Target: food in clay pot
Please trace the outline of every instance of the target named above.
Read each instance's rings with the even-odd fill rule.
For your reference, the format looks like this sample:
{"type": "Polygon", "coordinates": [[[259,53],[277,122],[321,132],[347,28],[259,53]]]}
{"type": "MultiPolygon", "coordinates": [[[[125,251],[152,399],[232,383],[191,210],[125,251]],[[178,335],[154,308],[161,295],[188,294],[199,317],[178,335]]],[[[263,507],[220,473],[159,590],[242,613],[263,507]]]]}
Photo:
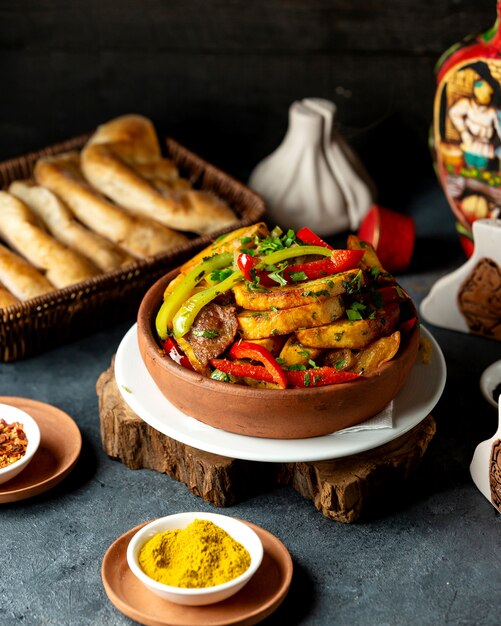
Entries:
{"type": "Polygon", "coordinates": [[[158,282],[143,300],[138,317],[138,335],[141,354],[147,368],[162,392],[173,404],[192,417],[232,432],[282,438],[294,438],[326,434],[364,420],[381,411],[402,387],[414,363],[419,341],[416,312],[409,297],[381,265],[372,247],[353,235],[349,236],[347,249],[335,250],[307,228],[284,232],[277,228],[270,231],[263,222],[225,235],[173,273],[158,282]],[[258,416],[267,405],[274,419],[258,416]]]}

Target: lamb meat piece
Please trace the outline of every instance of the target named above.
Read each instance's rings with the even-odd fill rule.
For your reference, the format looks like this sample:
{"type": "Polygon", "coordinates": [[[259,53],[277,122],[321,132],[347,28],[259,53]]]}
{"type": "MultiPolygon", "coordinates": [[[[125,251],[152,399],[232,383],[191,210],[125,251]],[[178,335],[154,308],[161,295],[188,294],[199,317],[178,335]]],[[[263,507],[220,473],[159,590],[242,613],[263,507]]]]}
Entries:
{"type": "MultiPolygon", "coordinates": [[[[235,307],[231,306],[222,306],[214,302],[212,302],[203,308],[197,316],[190,330],[184,337],[188,343],[194,356],[198,362],[199,367],[195,368],[199,371],[207,367],[210,359],[218,357],[233,343],[238,327],[235,307]]],[[[193,363],[192,359],[189,360],[193,363]]]]}

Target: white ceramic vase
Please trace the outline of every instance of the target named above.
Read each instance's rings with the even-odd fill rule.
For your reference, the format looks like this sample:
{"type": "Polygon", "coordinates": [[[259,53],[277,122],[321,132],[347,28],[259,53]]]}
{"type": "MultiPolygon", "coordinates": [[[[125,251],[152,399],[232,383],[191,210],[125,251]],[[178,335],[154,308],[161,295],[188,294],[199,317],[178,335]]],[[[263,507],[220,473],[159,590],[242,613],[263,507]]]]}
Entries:
{"type": "Polygon", "coordinates": [[[421,304],[420,311],[423,318],[434,325],[454,330],[481,335],[485,337],[501,341],[501,219],[480,219],[473,222],[473,232],[475,244],[474,252],[467,262],[451,273],[444,276],[437,281],[421,304]]]}
{"type": "Polygon", "coordinates": [[[334,127],[336,105],[328,100],[312,98],[294,102],[289,109],[289,126],[283,141],[275,151],[256,166],[249,179],[249,186],[263,197],[269,207],[269,221],[285,228],[297,229],[306,226],[321,236],[328,236],[348,230],[356,230],[372,203],[372,194],[361,163],[334,127]]]}

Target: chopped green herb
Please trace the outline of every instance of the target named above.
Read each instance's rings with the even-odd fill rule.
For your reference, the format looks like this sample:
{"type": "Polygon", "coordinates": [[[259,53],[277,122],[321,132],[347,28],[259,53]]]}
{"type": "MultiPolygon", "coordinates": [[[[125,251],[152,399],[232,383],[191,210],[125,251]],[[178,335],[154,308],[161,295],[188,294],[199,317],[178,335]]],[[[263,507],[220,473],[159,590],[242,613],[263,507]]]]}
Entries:
{"type": "Polygon", "coordinates": [[[314,360],[309,359],[308,362],[308,363],[312,368],[316,368],[318,367],[314,360]]]}
{"type": "Polygon", "coordinates": [[[218,337],[219,337],[220,332],[216,330],[204,329],[195,329],[191,332],[197,337],[201,337],[209,339],[214,339],[218,337]]]}
{"type": "Polygon", "coordinates": [[[344,331],[340,331],[342,332],[335,333],[334,337],[335,341],[340,342],[344,334],[344,331]]]}
{"type": "Polygon", "coordinates": [[[373,290],[371,293],[371,300],[373,304],[376,308],[381,308],[383,304],[383,299],[381,293],[377,290],[373,290]]]}
{"type": "Polygon", "coordinates": [[[270,311],[275,312],[275,313],[278,312],[279,309],[277,307],[271,306],[270,309],[270,311]]]}
{"type": "Polygon", "coordinates": [[[307,276],[304,272],[300,271],[302,272],[292,272],[290,273],[290,277],[293,282],[299,282],[307,280],[307,276]]]}
{"type": "Polygon", "coordinates": [[[310,374],[311,373],[307,372],[304,377],[304,385],[305,387],[310,386],[311,380],[310,374]]]}
{"type": "Polygon", "coordinates": [[[346,364],[346,359],[341,359],[335,363],[335,368],[339,370],[343,368],[346,364]]]}
{"type": "Polygon", "coordinates": [[[355,276],[349,281],[344,281],[343,286],[348,294],[355,294],[359,293],[362,289],[363,285],[363,275],[362,270],[359,270],[355,276]]]}
{"type": "Polygon", "coordinates": [[[253,248],[243,248],[242,247],[241,252],[247,254],[248,256],[252,256],[252,257],[256,255],[256,250],[253,248]]]}
{"type": "Polygon", "coordinates": [[[274,272],[270,273],[269,272],[268,277],[276,282],[280,285],[283,286],[287,284],[287,280],[276,271],[274,272]]]}
{"type": "Polygon", "coordinates": [[[131,388],[130,390],[127,386],[123,385],[122,384],[122,388],[123,388],[125,392],[130,393],[132,393],[131,388]]]}
{"type": "Polygon", "coordinates": [[[356,301],[351,304],[351,306],[346,309],[346,314],[349,320],[352,321],[363,320],[363,315],[367,309],[366,305],[356,301]]]}
{"type": "Polygon", "coordinates": [[[233,269],[230,267],[219,270],[213,270],[210,275],[210,279],[215,282],[221,282],[227,278],[232,274],[233,274],[233,269]]]}
{"type": "Polygon", "coordinates": [[[302,351],[298,351],[298,355],[303,356],[305,358],[309,358],[310,354],[310,352],[306,350],[300,350],[302,351]]]}
{"type": "Polygon", "coordinates": [[[302,371],[306,370],[306,366],[304,364],[296,363],[295,364],[291,364],[283,368],[290,371],[302,371]]]}
{"type": "Polygon", "coordinates": [[[280,365],[285,365],[287,361],[282,357],[277,357],[276,360],[280,365]]]}
{"type": "Polygon", "coordinates": [[[216,380],[223,382],[231,382],[230,376],[227,374],[217,369],[212,372],[210,377],[211,379],[216,380]]]}
{"type": "Polygon", "coordinates": [[[312,292],[311,295],[316,297],[325,296],[330,296],[330,292],[327,290],[317,290],[319,291],[312,292]]]}
{"type": "Polygon", "coordinates": [[[242,244],[246,244],[251,242],[252,240],[253,239],[247,236],[248,237],[242,237],[240,240],[242,244]]]}

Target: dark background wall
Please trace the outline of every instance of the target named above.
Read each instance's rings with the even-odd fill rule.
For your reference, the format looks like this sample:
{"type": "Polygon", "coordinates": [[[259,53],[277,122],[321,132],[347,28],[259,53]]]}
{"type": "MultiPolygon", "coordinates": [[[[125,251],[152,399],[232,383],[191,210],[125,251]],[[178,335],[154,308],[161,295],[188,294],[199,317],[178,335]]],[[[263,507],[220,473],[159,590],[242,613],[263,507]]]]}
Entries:
{"type": "Polygon", "coordinates": [[[434,65],[441,53],[464,35],[487,28],[495,21],[496,0],[178,0],[0,0],[0,158],[7,158],[91,130],[99,123],[124,112],[140,112],[152,118],[161,132],[169,134],[237,176],[245,179],[252,166],[277,145],[285,132],[288,105],[296,99],[309,96],[330,98],[338,104],[338,123],[345,136],[360,153],[380,190],[380,200],[392,206],[410,189],[417,177],[433,175],[427,142],[435,84],[434,65]]]}

